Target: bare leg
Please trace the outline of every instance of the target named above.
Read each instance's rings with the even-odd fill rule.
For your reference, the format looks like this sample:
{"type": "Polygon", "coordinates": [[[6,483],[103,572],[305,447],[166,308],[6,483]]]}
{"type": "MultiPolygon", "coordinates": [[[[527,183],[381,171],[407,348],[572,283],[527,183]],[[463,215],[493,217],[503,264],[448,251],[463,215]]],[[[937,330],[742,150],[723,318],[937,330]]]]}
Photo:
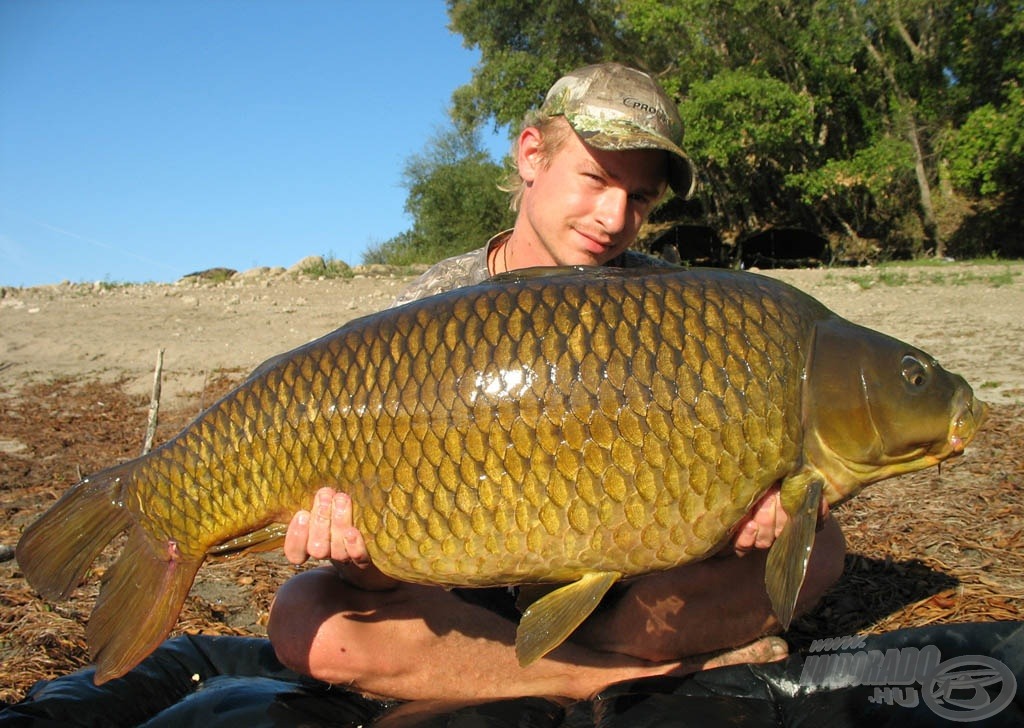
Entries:
{"type": "MultiPolygon", "coordinates": [[[[591,617],[570,641],[528,668],[519,667],[514,650],[515,625],[484,608],[467,603],[443,589],[403,584],[390,591],[361,591],[343,582],[332,567],[314,570],[295,577],[282,587],[272,609],[268,630],[281,662],[297,671],[333,683],[350,685],[364,693],[406,699],[488,699],[524,695],[561,695],[578,698],[589,697],[611,682],[661,674],[681,675],[722,665],[779,660],[787,654],[784,641],[757,638],[778,629],[763,588],[764,551],[755,551],[745,556],[717,559],[637,579],[616,605],[591,617]]],[[[835,520],[827,519],[818,537],[798,612],[809,610],[841,572],[844,544],[835,520]]]]}
{"type": "Polygon", "coordinates": [[[291,669],[331,683],[348,685],[366,694],[404,699],[489,699],[527,695],[561,695],[577,698],[589,697],[608,684],[622,680],[662,674],[685,674],[702,669],[738,662],[764,662],[785,657],[785,643],[767,641],[734,655],[716,655],[682,661],[652,663],[618,654],[594,650],[569,642],[527,668],[519,667],[514,650],[515,625],[485,608],[470,604],[443,589],[404,584],[388,592],[361,591],[344,583],[330,567],[300,573],[281,588],[272,608],[268,630],[280,660],[291,669]]]}

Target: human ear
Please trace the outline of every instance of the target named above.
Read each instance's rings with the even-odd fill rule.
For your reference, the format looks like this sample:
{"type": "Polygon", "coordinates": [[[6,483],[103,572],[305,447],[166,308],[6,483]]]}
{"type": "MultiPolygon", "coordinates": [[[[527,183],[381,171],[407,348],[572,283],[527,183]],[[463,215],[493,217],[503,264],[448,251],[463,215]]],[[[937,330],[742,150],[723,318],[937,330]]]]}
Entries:
{"type": "Polygon", "coordinates": [[[543,166],[542,133],[538,128],[531,126],[525,128],[520,134],[518,142],[518,152],[516,162],[520,177],[523,181],[528,183],[533,181],[539,168],[543,166]]]}

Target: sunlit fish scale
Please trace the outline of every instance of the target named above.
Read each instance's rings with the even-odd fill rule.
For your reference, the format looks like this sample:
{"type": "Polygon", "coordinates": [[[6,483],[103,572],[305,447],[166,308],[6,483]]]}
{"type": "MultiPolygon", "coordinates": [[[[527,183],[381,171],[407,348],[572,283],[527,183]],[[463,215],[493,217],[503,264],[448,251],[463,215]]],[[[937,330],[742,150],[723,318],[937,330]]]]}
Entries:
{"type": "Polygon", "coordinates": [[[847,322],[790,286],[756,275],[723,271],[540,269],[510,275],[359,319],[310,344],[271,359],[173,439],[149,454],[92,476],[74,487],[23,535],[16,554],[28,579],[47,598],[67,597],[108,540],[127,529],[128,541],[106,579],[87,631],[98,683],[125,673],[165,638],[205,556],[268,540],[323,484],[340,485],[353,497],[355,518],[377,567],[400,580],[448,586],[568,583],[533,603],[522,618],[516,646],[525,665],[560,644],[618,579],[702,560],[727,541],[735,525],[765,491],[779,482],[790,523],[769,554],[766,587],[783,624],[788,623],[802,581],[821,497],[836,504],[872,482],[937,463],[964,450],[984,412],[964,381],[915,348],[847,322]]]}

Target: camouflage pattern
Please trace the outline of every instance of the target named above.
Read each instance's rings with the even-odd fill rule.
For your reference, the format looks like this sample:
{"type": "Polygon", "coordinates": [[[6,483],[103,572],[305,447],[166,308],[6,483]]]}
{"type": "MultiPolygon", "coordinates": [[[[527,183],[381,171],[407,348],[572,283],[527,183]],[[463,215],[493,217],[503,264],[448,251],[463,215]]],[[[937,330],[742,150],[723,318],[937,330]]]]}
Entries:
{"type": "Polygon", "coordinates": [[[682,149],[684,129],[676,105],[648,74],[613,62],[584,67],[565,75],[552,86],[540,110],[542,116],[564,116],[576,132],[589,145],[599,149],[613,151],[644,149],[660,149],[670,153],[669,185],[679,197],[686,199],[694,192],[696,176],[692,163],[682,149]]]}
{"type": "MultiPolygon", "coordinates": [[[[506,230],[492,237],[484,247],[440,261],[422,274],[397,296],[391,306],[397,306],[454,289],[483,282],[491,276],[487,263],[488,252],[508,238],[512,231],[506,230]]],[[[622,268],[665,267],[676,267],[665,260],[635,251],[627,251],[607,263],[607,267],[622,268]]]]}
{"type": "Polygon", "coordinates": [[[482,247],[472,251],[445,259],[436,264],[423,273],[398,295],[392,305],[397,306],[457,288],[482,282],[490,276],[487,263],[488,252],[500,235],[482,247]]]}

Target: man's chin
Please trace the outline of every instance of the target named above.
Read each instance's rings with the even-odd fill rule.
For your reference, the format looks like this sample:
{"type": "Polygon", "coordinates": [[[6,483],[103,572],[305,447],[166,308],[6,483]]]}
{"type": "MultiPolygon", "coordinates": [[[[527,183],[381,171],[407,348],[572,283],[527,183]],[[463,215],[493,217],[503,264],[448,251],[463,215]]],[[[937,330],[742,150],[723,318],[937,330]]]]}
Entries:
{"type": "Polygon", "coordinates": [[[598,266],[603,265],[617,255],[616,250],[605,248],[601,248],[598,250],[580,250],[564,257],[560,264],[566,266],[598,266]]]}

